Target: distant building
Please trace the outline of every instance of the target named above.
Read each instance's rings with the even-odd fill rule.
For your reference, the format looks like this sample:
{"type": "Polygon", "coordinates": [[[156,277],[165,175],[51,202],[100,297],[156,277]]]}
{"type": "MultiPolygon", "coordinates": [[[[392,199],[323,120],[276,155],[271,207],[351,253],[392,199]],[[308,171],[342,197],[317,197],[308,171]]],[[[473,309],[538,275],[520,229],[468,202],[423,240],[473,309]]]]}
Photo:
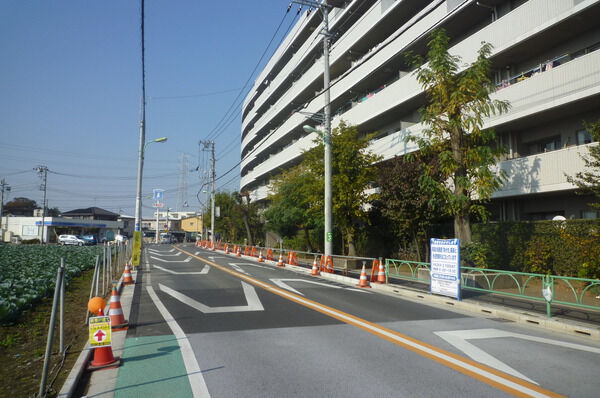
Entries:
{"type": "Polygon", "coordinates": [[[110,241],[123,230],[124,222],[119,220],[119,215],[97,207],[82,209],[78,209],[62,213],[60,217],[44,217],[42,226],[42,216],[28,217],[4,217],[2,225],[7,232],[4,232],[3,241],[8,242],[15,238],[23,240],[39,239],[49,243],[56,242],[59,235],[63,234],[84,235],[94,235],[98,241],[106,240],[110,241]]]}
{"type": "Polygon", "coordinates": [[[201,236],[203,232],[203,220],[201,215],[194,215],[194,216],[183,218],[181,221],[181,230],[187,233],[191,236],[195,237],[197,236],[201,236]]]}

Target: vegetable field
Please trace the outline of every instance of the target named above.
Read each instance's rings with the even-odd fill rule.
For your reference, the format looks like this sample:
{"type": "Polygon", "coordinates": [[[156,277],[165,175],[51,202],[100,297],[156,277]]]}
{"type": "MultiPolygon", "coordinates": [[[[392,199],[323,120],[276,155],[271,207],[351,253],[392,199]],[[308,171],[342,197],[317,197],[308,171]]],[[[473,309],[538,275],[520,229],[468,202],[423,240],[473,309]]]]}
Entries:
{"type": "Polygon", "coordinates": [[[93,268],[95,264],[95,257],[102,253],[102,246],[90,246],[76,247],[41,245],[0,245],[0,323],[6,323],[16,320],[23,311],[33,305],[36,301],[53,293],[56,277],[56,271],[60,264],[60,258],[64,259],[66,269],[65,278],[68,287],[70,280],[86,269],[93,268]]]}

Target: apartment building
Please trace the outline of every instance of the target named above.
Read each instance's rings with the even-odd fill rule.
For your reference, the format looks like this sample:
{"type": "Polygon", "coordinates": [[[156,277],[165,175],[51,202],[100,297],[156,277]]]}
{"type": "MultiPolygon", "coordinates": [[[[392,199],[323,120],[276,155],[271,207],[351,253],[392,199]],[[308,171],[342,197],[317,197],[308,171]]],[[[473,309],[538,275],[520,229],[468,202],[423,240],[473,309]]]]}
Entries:
{"type": "MultiPolygon", "coordinates": [[[[522,220],[547,219],[560,215],[570,218],[589,218],[599,216],[586,205],[592,198],[574,195],[575,187],[567,181],[567,175],[573,175],[585,167],[581,157],[593,143],[582,122],[600,120],[600,0],[354,0],[329,2],[335,6],[329,14],[331,45],[330,59],[332,128],[342,120],[357,126],[361,133],[377,133],[369,148],[387,160],[418,149],[405,141],[406,136],[422,132],[419,110],[427,100],[406,59],[407,52],[425,55],[430,31],[444,27],[451,39],[450,53],[461,56],[464,63],[472,62],[483,41],[493,44],[492,60],[496,90],[491,97],[510,101],[510,112],[486,119],[485,126],[496,130],[500,144],[507,148],[507,155],[496,165],[506,173],[507,181],[494,195],[490,207],[494,220],[522,220]]],[[[302,15],[259,76],[243,104],[241,140],[241,189],[250,192],[253,201],[266,199],[272,177],[299,162],[303,151],[312,147],[315,133],[306,133],[301,126],[309,124],[319,128],[319,117],[324,107],[323,80],[322,14],[314,11],[302,15]]]]}

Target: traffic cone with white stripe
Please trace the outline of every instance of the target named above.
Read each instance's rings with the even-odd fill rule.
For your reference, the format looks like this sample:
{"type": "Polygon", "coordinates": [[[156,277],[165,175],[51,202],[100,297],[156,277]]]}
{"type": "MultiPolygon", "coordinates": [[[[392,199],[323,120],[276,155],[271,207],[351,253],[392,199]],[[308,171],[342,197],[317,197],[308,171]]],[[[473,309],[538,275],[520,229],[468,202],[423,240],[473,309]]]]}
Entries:
{"type": "Polygon", "coordinates": [[[317,262],[317,258],[315,255],[312,267],[311,274],[313,276],[319,276],[320,274],[319,266],[318,266],[317,262]]]}
{"type": "Polygon", "coordinates": [[[128,330],[128,321],[125,320],[121,304],[120,303],[120,296],[115,286],[114,285],[111,292],[110,305],[108,314],[111,322],[111,328],[113,331],[128,330]]]}
{"type": "MultiPolygon", "coordinates": [[[[120,357],[114,357],[111,345],[104,346],[98,347],[94,349],[93,358],[92,362],[88,365],[87,370],[94,370],[110,368],[118,367],[121,363],[120,357]]],[[[104,316],[102,308],[100,308],[97,315],[100,316],[104,316]]]]}
{"type": "Polygon", "coordinates": [[[281,252],[278,260],[277,267],[284,267],[283,258],[283,257],[281,252]]]}
{"type": "Polygon", "coordinates": [[[363,265],[362,270],[360,275],[359,284],[355,286],[365,288],[370,288],[370,286],[366,273],[365,265],[363,261],[363,265]]]}
{"type": "Polygon", "coordinates": [[[241,248],[238,246],[236,255],[237,257],[241,257],[241,248]]]}
{"type": "Polygon", "coordinates": [[[376,283],[385,284],[386,282],[386,275],[385,268],[382,262],[380,261],[378,261],[379,265],[379,270],[377,275],[377,279],[376,283]]]}
{"type": "Polygon", "coordinates": [[[262,252],[262,248],[259,253],[258,262],[264,262],[264,258],[262,252]]]}
{"type": "Polygon", "coordinates": [[[125,267],[123,274],[123,284],[127,285],[129,284],[133,284],[134,282],[133,278],[132,278],[130,265],[127,263],[126,262],[125,267]]]}

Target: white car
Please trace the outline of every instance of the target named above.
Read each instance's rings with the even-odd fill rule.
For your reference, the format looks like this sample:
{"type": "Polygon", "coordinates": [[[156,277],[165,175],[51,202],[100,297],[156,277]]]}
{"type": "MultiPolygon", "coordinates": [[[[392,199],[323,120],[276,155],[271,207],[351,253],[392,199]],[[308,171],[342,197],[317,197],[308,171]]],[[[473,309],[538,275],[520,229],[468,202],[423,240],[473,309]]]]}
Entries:
{"type": "Polygon", "coordinates": [[[58,243],[61,245],[75,245],[82,246],[86,244],[86,241],[82,239],[75,235],[60,235],[58,238],[58,243]]]}

